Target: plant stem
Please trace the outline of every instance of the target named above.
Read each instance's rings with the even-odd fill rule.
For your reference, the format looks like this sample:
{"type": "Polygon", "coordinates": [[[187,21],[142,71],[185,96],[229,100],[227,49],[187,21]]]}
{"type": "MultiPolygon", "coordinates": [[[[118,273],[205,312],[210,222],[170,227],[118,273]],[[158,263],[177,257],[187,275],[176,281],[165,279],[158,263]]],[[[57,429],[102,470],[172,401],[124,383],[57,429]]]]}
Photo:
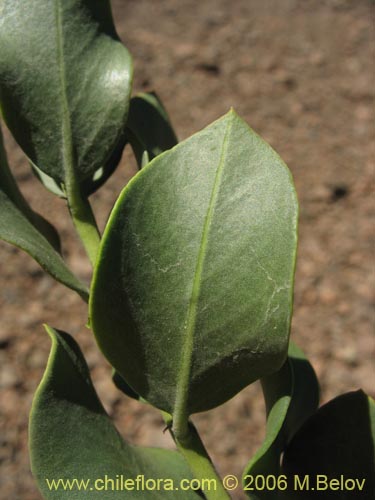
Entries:
{"type": "Polygon", "coordinates": [[[82,197],[80,193],[79,194],[77,188],[71,197],[68,195],[69,208],[74,225],[81,240],[92,265],[93,267],[95,264],[100,242],[100,235],[91,206],[87,198],[82,197]]]}
{"type": "Polygon", "coordinates": [[[201,482],[202,486],[206,483],[209,488],[202,490],[207,500],[227,500],[231,498],[223,486],[221,479],[217,473],[213,464],[204,446],[196,429],[192,423],[188,421],[187,432],[183,440],[177,439],[172,430],[172,417],[168,413],[162,412],[163,417],[167,425],[179,451],[183,456],[187,462],[195,478],[201,482]],[[214,488],[210,485],[215,484],[214,488]]]}

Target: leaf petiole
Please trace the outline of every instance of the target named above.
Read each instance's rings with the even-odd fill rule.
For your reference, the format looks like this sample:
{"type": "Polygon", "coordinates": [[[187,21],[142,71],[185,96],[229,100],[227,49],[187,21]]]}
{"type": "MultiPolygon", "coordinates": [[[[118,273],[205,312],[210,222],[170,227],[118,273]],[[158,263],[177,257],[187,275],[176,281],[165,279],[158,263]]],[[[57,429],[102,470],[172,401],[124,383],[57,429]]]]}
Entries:
{"type": "Polygon", "coordinates": [[[96,265],[95,264],[100,242],[100,235],[94,215],[90,204],[87,198],[83,197],[80,193],[75,192],[73,197],[68,195],[68,203],[71,216],[77,232],[83,244],[92,266],[96,265]]]}
{"type": "Polygon", "coordinates": [[[168,429],[179,451],[185,459],[196,479],[198,479],[202,486],[202,490],[207,500],[227,500],[231,498],[224,487],[221,479],[217,473],[205,447],[194,425],[188,421],[187,430],[184,440],[178,440],[173,431],[173,425],[172,416],[165,412],[161,413],[168,429]],[[214,483],[214,487],[210,486],[214,483]],[[203,485],[207,485],[206,489],[203,485]]]}

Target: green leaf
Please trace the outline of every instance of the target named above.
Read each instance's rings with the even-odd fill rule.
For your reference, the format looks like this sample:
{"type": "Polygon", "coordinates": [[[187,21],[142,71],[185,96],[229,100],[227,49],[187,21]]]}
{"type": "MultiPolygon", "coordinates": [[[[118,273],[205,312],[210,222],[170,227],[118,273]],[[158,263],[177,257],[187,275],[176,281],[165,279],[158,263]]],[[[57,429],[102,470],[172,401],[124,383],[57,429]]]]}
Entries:
{"type": "Polygon", "coordinates": [[[35,259],[45,271],[49,273],[52,277],[61,283],[74,290],[86,301],[88,300],[88,290],[70,271],[61,257],[43,236],[30,222],[0,188],[0,238],[3,240],[16,246],[23,250],[35,259]]]}
{"type": "Polygon", "coordinates": [[[141,168],[158,155],[176,145],[178,141],[170,122],[169,118],[164,107],[156,93],[141,93],[131,99],[128,120],[126,128],[126,134],[135,154],[139,168],[141,168]]]}
{"type": "Polygon", "coordinates": [[[331,500],[331,498],[372,500],[375,489],[375,402],[366,396],[364,392],[360,390],[342,395],[332,400],[320,408],[314,415],[309,418],[295,435],[284,452],[282,467],[283,473],[288,476],[289,489],[285,494],[287,499],[316,500],[331,500]],[[308,475],[310,491],[306,489],[294,488],[296,475],[300,478],[301,484],[308,475]],[[350,479],[350,485],[354,486],[352,491],[345,489],[345,481],[350,479]],[[337,490],[332,490],[329,485],[331,480],[336,480],[333,485],[337,490]]]}
{"type": "MultiPolygon", "coordinates": [[[[283,431],[285,442],[289,442],[294,435],[302,425],[317,409],[319,405],[320,393],[319,383],[315,372],[312,366],[305,356],[302,350],[294,343],[290,341],[288,352],[288,356],[293,377],[293,384],[292,397],[285,422],[283,431]]],[[[266,383],[262,386],[266,389],[266,383]]]]}
{"type": "Polygon", "coordinates": [[[127,396],[133,399],[142,401],[142,399],[127,383],[122,377],[119,373],[114,370],[113,371],[112,376],[112,380],[117,389],[127,396]]]}
{"type": "Polygon", "coordinates": [[[44,186],[48,190],[52,193],[61,198],[66,198],[66,194],[64,191],[63,186],[59,186],[57,182],[51,177],[46,174],[35,165],[31,161],[30,163],[33,172],[36,177],[44,186]]]}
{"type": "Polygon", "coordinates": [[[88,290],[73,274],[68,268],[59,253],[58,254],[49,241],[43,235],[40,231],[41,224],[45,223],[44,233],[54,230],[48,227],[48,223],[42,219],[35,219],[35,214],[27,204],[23,198],[9,170],[2,141],[1,130],[0,132],[0,239],[19,247],[33,257],[53,278],[74,290],[86,301],[88,301],[88,290]]]}
{"type": "Polygon", "coordinates": [[[127,142],[125,136],[121,136],[110,157],[104,166],[99,169],[89,178],[84,180],[81,184],[81,188],[84,193],[88,196],[92,194],[98,190],[102,186],[118,167],[121,160],[123,151],[127,142]]]}
{"type": "MultiPolygon", "coordinates": [[[[192,479],[190,471],[182,458],[177,452],[159,449],[134,447],[126,443],[116,430],[99,401],[91,381],[87,365],[77,344],[68,334],[46,327],[52,341],[52,349],[44,376],[35,396],[30,417],[30,454],[32,471],[45,500],[57,500],[106,499],[140,498],[149,497],[153,499],[176,498],[175,488],[181,479],[192,479]],[[115,486],[128,479],[135,481],[138,475],[144,476],[144,481],[169,478],[169,487],[173,481],[173,491],[156,490],[150,491],[125,490],[111,491],[111,478],[115,486]],[[48,487],[47,480],[91,480],[87,491],[76,489],[63,491],[62,487],[56,492],[48,487]],[[100,487],[102,491],[95,491],[95,480],[100,487]],[[104,490],[104,479],[107,478],[108,489],[104,490]]],[[[198,499],[198,492],[178,490],[178,498],[189,499],[198,499]]]]}
{"type": "MultiPolygon", "coordinates": [[[[86,196],[91,195],[101,187],[117,168],[121,159],[124,147],[125,147],[126,141],[125,137],[121,137],[119,142],[105,166],[98,169],[91,177],[80,182],[80,188],[82,193],[86,196]]],[[[45,188],[61,198],[66,198],[66,194],[63,189],[63,187],[58,185],[51,177],[46,174],[30,161],[33,172],[45,188]]]]}
{"type": "Polygon", "coordinates": [[[277,154],[232,111],[212,125],[156,158],[133,178],[119,197],[106,228],[93,280],[90,313],[93,329],[101,349],[114,367],[134,390],[149,402],[186,422],[188,414],[209,409],[224,402],[250,383],[278,369],[284,362],[287,352],[290,323],[296,245],[297,201],[290,173],[277,154]]]}
{"type": "Polygon", "coordinates": [[[59,253],[61,249],[59,236],[55,228],[45,219],[40,215],[33,211],[23,196],[10,170],[8,163],[4,146],[2,131],[0,126],[0,188],[11,200],[25,216],[45,237],[59,253]]]}
{"type": "Polygon", "coordinates": [[[15,138],[34,165],[47,176],[66,194],[71,216],[91,262],[95,262],[100,238],[94,215],[83,188],[86,183],[95,184],[98,173],[102,181],[106,177],[105,167],[113,161],[114,151],[123,139],[129,104],[132,74],[132,62],[129,54],[118,38],[113,24],[109,2],[105,0],[36,0],[31,4],[25,0],[2,0],[0,24],[0,100],[4,119],[15,138]]]}
{"type": "Polygon", "coordinates": [[[274,492],[265,490],[257,492],[256,496],[250,491],[246,491],[249,476],[264,475],[273,475],[278,476],[280,473],[280,458],[283,446],[283,440],[282,431],[292,396],[292,386],[293,384],[292,373],[289,360],[287,360],[281,369],[274,374],[262,380],[263,389],[266,402],[267,418],[266,435],[261,447],[255,454],[247,465],[244,472],[243,479],[245,490],[248,496],[254,500],[261,499],[273,499],[274,492]]]}
{"type": "Polygon", "coordinates": [[[280,370],[261,380],[266,404],[267,421],[266,436],[261,447],[252,458],[245,468],[243,476],[243,484],[247,495],[254,500],[274,500],[276,491],[264,489],[256,492],[245,489],[249,482],[249,477],[273,475],[277,477],[281,474],[280,460],[287,443],[307,418],[314,413],[318,406],[319,400],[319,385],[314,370],[300,349],[294,344],[290,342],[288,352],[288,359],[280,370]]]}
{"type": "Polygon", "coordinates": [[[19,144],[33,163],[67,192],[77,190],[79,183],[89,180],[109,161],[124,132],[131,88],[132,66],[130,55],[118,38],[113,25],[109,2],[105,0],[33,0],[32,5],[26,0],[2,0],[0,23],[0,98],[4,119],[19,144]]]}

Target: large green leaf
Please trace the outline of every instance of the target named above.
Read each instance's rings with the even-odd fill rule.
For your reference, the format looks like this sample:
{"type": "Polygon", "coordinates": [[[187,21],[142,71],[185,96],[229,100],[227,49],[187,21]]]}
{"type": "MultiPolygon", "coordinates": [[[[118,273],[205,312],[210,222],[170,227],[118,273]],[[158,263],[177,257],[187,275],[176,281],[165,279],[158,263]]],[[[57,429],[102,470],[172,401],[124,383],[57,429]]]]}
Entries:
{"type": "Polygon", "coordinates": [[[176,145],[178,141],[173,129],[166,111],[164,107],[156,93],[141,93],[131,99],[130,104],[128,120],[126,128],[126,134],[135,154],[139,168],[141,168],[158,155],[176,145]]]}
{"type": "Polygon", "coordinates": [[[275,500],[275,490],[265,488],[256,492],[249,488],[255,486],[251,481],[251,477],[261,476],[266,477],[270,475],[279,476],[281,472],[281,456],[287,444],[306,419],[317,410],[319,402],[319,385],[314,370],[300,349],[295,344],[289,343],[288,358],[282,368],[273,374],[261,380],[266,404],[267,421],[266,436],[262,445],[246,466],[243,475],[243,484],[246,494],[253,500],[275,500]]]}
{"type": "Polygon", "coordinates": [[[159,408],[184,418],[190,413],[209,409],[227,400],[249,383],[278,369],[286,359],[290,324],[296,243],[297,201],[290,173],[277,154],[232,111],[207,128],[154,159],[132,179],[119,197],[106,228],[93,280],[90,310],[92,325],[99,345],[111,363],[136,393],[159,408]]]}
{"type": "Polygon", "coordinates": [[[116,430],[99,401],[91,381],[87,365],[77,344],[68,334],[46,327],[52,339],[52,348],[45,374],[35,396],[30,417],[30,445],[31,467],[40,489],[46,500],[116,499],[131,498],[149,498],[156,499],[173,498],[194,499],[199,498],[198,493],[193,491],[175,491],[181,479],[192,479],[191,474],[184,460],[177,452],[159,449],[134,447],[126,443],[116,430]],[[62,485],[57,492],[49,488],[47,481],[58,480],[90,480],[87,490],[79,491],[77,487],[63,491],[62,485]],[[170,479],[167,485],[163,480],[159,489],[155,487],[154,491],[138,490],[134,486],[137,476],[144,476],[144,480],[170,479]],[[111,480],[121,486],[121,481],[134,479],[133,490],[120,489],[111,492],[111,480]],[[163,487],[170,487],[173,481],[173,491],[165,491],[163,487]],[[99,480],[96,485],[102,490],[95,490],[95,480],[99,480]],[[106,477],[108,489],[104,490],[106,477]]]}
{"type": "Polygon", "coordinates": [[[112,20],[109,1],[103,0],[0,0],[0,98],[4,119],[18,142],[32,162],[60,186],[64,185],[66,191],[77,189],[79,183],[90,179],[107,164],[123,134],[128,110],[132,71],[131,59],[128,52],[118,39],[112,20]]]}
{"type": "Polygon", "coordinates": [[[54,236],[53,227],[46,221],[32,211],[23,198],[9,170],[0,131],[0,239],[12,244],[20,248],[29,254],[53,277],[58,281],[78,292],[84,300],[88,301],[88,290],[73,274],[68,268],[60,255],[53,247],[47,238],[56,242],[54,236]],[[41,233],[42,229],[46,237],[41,233]]]}
{"type": "Polygon", "coordinates": [[[309,418],[295,435],[284,452],[282,467],[282,472],[288,476],[289,489],[282,498],[304,500],[326,500],[337,499],[348,500],[352,499],[373,500],[375,488],[375,402],[366,396],[363,391],[356,391],[339,396],[320,408],[314,415],[309,418]],[[295,477],[300,478],[297,483],[295,477]]]}

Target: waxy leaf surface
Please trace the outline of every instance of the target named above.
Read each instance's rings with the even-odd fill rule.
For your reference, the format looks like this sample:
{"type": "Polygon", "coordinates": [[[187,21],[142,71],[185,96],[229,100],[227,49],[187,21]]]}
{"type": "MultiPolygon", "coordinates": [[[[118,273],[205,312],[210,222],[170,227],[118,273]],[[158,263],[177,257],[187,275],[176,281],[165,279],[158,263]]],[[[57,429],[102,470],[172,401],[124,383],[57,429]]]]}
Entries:
{"type": "MultiPolygon", "coordinates": [[[[183,459],[177,452],[153,448],[141,448],[129,445],[122,438],[113,425],[100,402],[91,381],[87,365],[77,344],[68,334],[46,327],[52,339],[52,349],[44,376],[35,396],[30,417],[30,451],[32,472],[45,499],[49,500],[122,499],[140,499],[146,496],[152,499],[176,498],[176,491],[156,491],[136,491],[135,482],[138,475],[144,476],[144,480],[171,479],[174,487],[178,487],[180,479],[192,479],[192,475],[183,459]],[[51,483],[54,479],[90,481],[87,490],[75,488],[64,491],[62,486],[56,491],[48,487],[47,478],[51,483]],[[134,490],[125,491],[121,486],[121,479],[134,479],[134,490]],[[120,485],[117,491],[111,491],[111,478],[114,485],[120,485]],[[104,490],[106,476],[108,488],[104,490]],[[95,490],[95,480],[99,488],[95,490]]],[[[178,498],[193,500],[199,498],[197,492],[178,490],[178,498]]]]}
{"type": "Polygon", "coordinates": [[[154,405],[172,414],[184,415],[209,409],[227,400],[249,383],[278,369],[286,359],[290,324],[296,243],[297,201],[290,173],[276,153],[232,111],[215,123],[168,151],[158,156],[139,172],[120,195],[109,220],[103,239],[92,286],[91,321],[99,345],[111,363],[135,392],[154,405]]]}
{"type": "Polygon", "coordinates": [[[73,274],[68,268],[60,255],[49,241],[58,246],[58,238],[53,227],[47,221],[31,210],[22,196],[10,172],[3,146],[2,136],[0,130],[0,239],[19,247],[33,257],[53,278],[79,293],[84,300],[88,301],[88,290],[73,274]]]}
{"type": "Polygon", "coordinates": [[[15,138],[31,161],[60,186],[69,188],[93,177],[96,172],[107,164],[123,134],[128,109],[131,84],[132,66],[129,54],[118,38],[113,25],[109,2],[104,0],[0,0],[0,98],[4,119],[15,138]]]}

